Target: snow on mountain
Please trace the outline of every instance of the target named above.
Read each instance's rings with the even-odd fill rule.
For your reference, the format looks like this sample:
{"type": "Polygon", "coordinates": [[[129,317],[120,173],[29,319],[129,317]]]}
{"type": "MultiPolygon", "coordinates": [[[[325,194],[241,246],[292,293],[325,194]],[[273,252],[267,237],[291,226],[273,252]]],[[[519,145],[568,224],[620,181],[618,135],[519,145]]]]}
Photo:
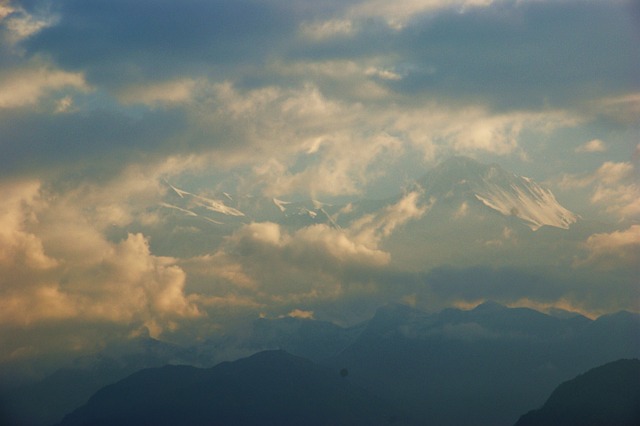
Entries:
{"type": "Polygon", "coordinates": [[[577,221],[578,216],[568,210],[561,205],[550,190],[542,187],[530,179],[507,171],[496,165],[485,165],[466,157],[453,157],[436,167],[421,180],[420,185],[424,188],[426,198],[433,196],[439,199],[463,198],[467,203],[475,200],[507,217],[517,217],[534,231],[543,226],[548,226],[565,229],[577,221]]]}
{"type": "MultiPolygon", "coordinates": [[[[465,157],[453,157],[434,168],[416,183],[424,200],[435,200],[443,206],[448,205],[441,217],[432,215],[424,218],[432,225],[441,226],[435,223],[444,217],[462,217],[468,214],[478,214],[487,209],[500,213],[504,217],[517,218],[534,231],[544,226],[568,229],[579,218],[560,204],[551,191],[539,185],[531,179],[506,171],[497,165],[486,165],[465,157]]],[[[398,200],[360,200],[349,204],[350,208],[329,204],[313,199],[301,201],[286,201],[282,199],[224,193],[218,197],[212,198],[185,191],[167,183],[171,190],[166,201],[161,206],[182,213],[187,216],[198,217],[216,224],[272,221],[295,229],[318,223],[324,223],[336,228],[347,227],[365,215],[382,211],[398,200]]]]}
{"type": "Polygon", "coordinates": [[[281,200],[280,200],[276,198],[272,198],[273,202],[283,214],[284,213],[286,212],[286,206],[292,203],[281,200]]]}
{"type": "MultiPolygon", "coordinates": [[[[243,212],[235,208],[226,205],[224,201],[220,200],[212,199],[188,192],[180,189],[170,184],[167,185],[182,199],[188,198],[191,204],[196,207],[201,207],[207,210],[229,216],[241,217],[246,215],[243,212]]],[[[187,209],[180,208],[176,206],[166,205],[164,206],[175,208],[184,212],[191,213],[191,215],[200,216],[195,213],[187,209]]],[[[224,194],[231,202],[232,198],[227,193],[224,194]]]]}

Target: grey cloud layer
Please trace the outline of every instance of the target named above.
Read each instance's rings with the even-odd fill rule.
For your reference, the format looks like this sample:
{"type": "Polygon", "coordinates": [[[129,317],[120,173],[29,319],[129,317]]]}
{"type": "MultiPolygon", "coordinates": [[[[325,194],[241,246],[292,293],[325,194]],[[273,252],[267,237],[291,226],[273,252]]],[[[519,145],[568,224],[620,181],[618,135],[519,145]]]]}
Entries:
{"type": "Polygon", "coordinates": [[[260,63],[296,29],[291,15],[283,6],[267,2],[245,1],[189,1],[179,2],[167,1],[72,1],[56,2],[54,7],[60,18],[59,23],[41,32],[27,43],[28,51],[50,53],[63,67],[86,71],[90,82],[112,86],[127,82],[154,79],[162,80],[185,73],[206,74],[217,67],[231,64],[260,63]]]}
{"type": "Polygon", "coordinates": [[[62,166],[82,169],[86,166],[93,168],[92,173],[98,174],[110,171],[119,170],[122,165],[136,160],[153,159],[159,155],[177,151],[177,146],[170,147],[170,143],[177,133],[185,130],[186,122],[183,112],[177,111],[160,111],[150,112],[140,117],[134,117],[115,111],[99,110],[86,113],[61,114],[57,115],[16,111],[0,114],[0,131],[2,138],[0,145],[0,175],[24,174],[58,169],[62,166]]]}
{"type": "Polygon", "coordinates": [[[639,82],[636,72],[640,64],[640,54],[635,47],[638,43],[637,24],[629,12],[628,5],[605,2],[504,2],[490,8],[482,8],[466,13],[446,12],[437,17],[418,20],[405,30],[403,36],[406,57],[416,61],[417,69],[398,83],[399,88],[409,91],[421,90],[446,96],[488,98],[501,107],[542,107],[552,105],[564,106],[568,103],[639,88],[639,82]]]}
{"type": "MultiPolygon", "coordinates": [[[[402,79],[384,81],[390,89],[406,95],[418,92],[452,98],[489,100],[498,107],[537,108],[560,105],[639,89],[640,82],[635,71],[640,65],[638,22],[630,3],[569,1],[553,2],[497,2],[490,7],[467,8],[463,13],[454,7],[417,14],[400,30],[392,29],[382,19],[342,16],[344,10],[328,4],[329,14],[321,15],[305,3],[198,1],[174,2],[166,0],[159,2],[95,1],[91,2],[73,1],[57,2],[55,6],[60,16],[59,23],[42,31],[26,43],[28,51],[51,54],[64,68],[85,71],[90,82],[111,86],[151,79],[163,80],[187,73],[237,79],[237,66],[260,66],[273,59],[318,61],[341,58],[382,58],[402,79]],[[328,17],[353,21],[353,32],[313,41],[301,36],[300,25],[309,22],[320,22],[328,17]]],[[[244,77],[255,83],[261,80],[255,69],[244,77]]]]}

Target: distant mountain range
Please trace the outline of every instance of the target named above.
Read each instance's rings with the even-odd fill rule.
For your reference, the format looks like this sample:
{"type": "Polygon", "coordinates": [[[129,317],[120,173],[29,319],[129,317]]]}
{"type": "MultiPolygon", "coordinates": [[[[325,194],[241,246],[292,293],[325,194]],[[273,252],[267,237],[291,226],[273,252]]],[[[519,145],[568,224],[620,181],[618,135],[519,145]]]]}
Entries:
{"type": "MultiPolygon", "coordinates": [[[[93,393],[105,386],[116,382],[143,368],[158,367],[168,364],[186,364],[201,367],[210,367],[225,359],[233,360],[266,350],[282,350],[311,361],[295,361],[297,366],[314,364],[323,373],[318,376],[343,380],[338,373],[342,368],[348,371],[348,381],[362,398],[378,398],[387,402],[380,407],[392,408],[394,418],[416,424],[436,424],[513,425],[523,413],[541,405],[558,384],[594,367],[620,358],[640,358],[640,315],[622,312],[592,320],[575,313],[559,311],[551,315],[524,308],[508,308],[489,301],[472,310],[447,309],[431,314],[399,304],[385,305],[368,321],[355,327],[343,328],[327,322],[299,318],[257,319],[232,335],[216,338],[188,348],[169,344],[146,337],[130,341],[127,345],[107,348],[102,353],[77,360],[75,364],[40,381],[13,391],[5,397],[5,409],[26,425],[49,425],[60,421],[64,415],[84,404],[93,393]]],[[[201,370],[185,368],[173,370],[167,367],[164,371],[184,371],[189,378],[204,374],[201,370]]]]}
{"type": "MultiPolygon", "coordinates": [[[[533,230],[546,226],[567,229],[578,220],[578,216],[561,206],[550,191],[528,178],[506,171],[496,164],[486,165],[466,157],[452,157],[431,170],[410,188],[421,193],[421,201],[424,205],[433,199],[457,210],[474,209],[494,211],[505,217],[515,217],[533,230]]],[[[397,201],[399,197],[376,201],[353,201],[349,206],[328,204],[317,200],[298,201],[294,202],[279,199],[223,193],[211,196],[205,196],[189,192],[167,183],[169,190],[166,201],[160,206],[170,212],[220,225],[230,225],[252,221],[272,221],[292,226],[304,226],[314,223],[328,223],[334,226],[346,226],[356,217],[379,210],[397,201]]]]}
{"type": "Polygon", "coordinates": [[[402,305],[391,305],[379,310],[356,341],[331,361],[332,365],[349,367],[352,378],[364,387],[396,404],[405,411],[413,414],[416,421],[441,425],[511,425],[524,412],[542,403],[546,397],[557,384],[597,365],[620,358],[640,357],[640,344],[635,336],[640,330],[640,315],[625,313],[602,317],[594,321],[578,315],[567,318],[558,318],[525,308],[507,308],[495,303],[485,303],[470,311],[447,309],[433,316],[402,305]]]}
{"type": "Polygon", "coordinates": [[[391,212],[402,210],[410,200],[421,213],[399,221],[400,225],[386,228],[379,248],[391,254],[392,261],[400,267],[414,269],[446,264],[467,266],[499,259],[506,264],[528,264],[528,259],[549,259],[553,262],[567,253],[575,251],[575,245],[593,233],[608,230],[581,218],[563,206],[549,189],[531,179],[512,173],[495,164],[486,165],[466,157],[453,157],[427,171],[420,178],[398,190],[396,195],[381,199],[353,199],[328,202],[309,198],[286,199],[266,197],[262,195],[185,189],[167,181],[163,201],[157,205],[153,213],[162,219],[163,230],[173,229],[169,234],[139,225],[149,237],[155,253],[179,257],[197,256],[217,250],[227,237],[245,225],[254,222],[273,222],[291,233],[308,226],[319,224],[344,230],[347,235],[358,235],[358,226],[364,223],[379,223],[383,228],[391,212]],[[572,248],[557,244],[559,240],[572,248]]]}

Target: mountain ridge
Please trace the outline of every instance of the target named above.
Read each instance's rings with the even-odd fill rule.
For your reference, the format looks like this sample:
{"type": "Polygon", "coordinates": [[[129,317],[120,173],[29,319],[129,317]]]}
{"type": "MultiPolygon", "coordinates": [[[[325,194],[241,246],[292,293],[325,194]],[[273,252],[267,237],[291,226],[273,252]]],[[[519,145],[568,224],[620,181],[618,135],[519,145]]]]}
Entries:
{"type": "Polygon", "coordinates": [[[640,359],[621,359],[592,369],[561,384],[554,390],[541,408],[531,411],[521,417],[514,426],[577,426],[581,425],[602,426],[614,425],[621,426],[634,426],[640,424],[640,363],[640,359]]]}
{"type": "Polygon", "coordinates": [[[388,424],[390,419],[402,419],[402,414],[385,402],[352,384],[337,372],[329,370],[310,361],[279,350],[266,351],[232,362],[225,362],[205,370],[184,366],[172,366],[143,370],[102,389],[92,396],[86,404],[65,417],[59,426],[116,424],[123,425],[153,424],[158,425],[188,424],[192,425],[223,424],[245,425],[292,424],[324,425],[329,424],[376,425],[388,424]]]}
{"type": "MultiPolygon", "coordinates": [[[[455,197],[466,203],[477,203],[506,217],[514,217],[522,221],[533,231],[545,226],[567,229],[578,220],[578,216],[563,207],[556,199],[553,193],[530,179],[505,170],[497,164],[486,165],[470,158],[457,156],[440,163],[416,181],[413,187],[422,193],[424,203],[432,197],[439,201],[455,197]]],[[[346,208],[350,205],[333,205],[310,198],[305,201],[290,201],[275,197],[233,196],[225,192],[217,196],[204,196],[184,190],[166,182],[171,193],[175,195],[172,202],[161,202],[161,207],[192,217],[198,217],[214,224],[222,225],[226,223],[245,223],[249,221],[273,221],[294,226],[305,226],[316,223],[325,223],[335,227],[347,226],[349,221],[355,218],[353,213],[366,214],[393,203],[397,196],[387,200],[360,200],[350,203],[355,208],[346,208]]]]}

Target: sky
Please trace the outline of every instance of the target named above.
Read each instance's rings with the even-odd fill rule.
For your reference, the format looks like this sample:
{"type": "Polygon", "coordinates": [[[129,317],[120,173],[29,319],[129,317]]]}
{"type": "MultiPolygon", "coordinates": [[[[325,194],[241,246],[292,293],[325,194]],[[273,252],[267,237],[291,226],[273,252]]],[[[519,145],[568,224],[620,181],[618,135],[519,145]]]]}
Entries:
{"type": "Polygon", "coordinates": [[[147,334],[167,341],[196,342],[224,329],[240,317],[292,315],[349,324],[368,317],[378,305],[399,301],[434,310],[450,306],[467,307],[489,299],[507,304],[571,309],[593,316],[622,309],[640,311],[638,290],[640,255],[640,2],[611,0],[325,0],[136,0],[0,0],[0,363],[70,352],[92,351],[110,342],[147,334]],[[404,241],[391,236],[425,215],[431,206],[417,203],[411,192],[382,213],[344,229],[313,225],[292,231],[270,221],[244,223],[223,236],[214,222],[194,226],[171,219],[161,207],[174,186],[195,194],[248,194],[287,200],[315,199],[330,203],[393,197],[431,168],[453,155],[464,155],[527,176],[551,189],[560,203],[581,218],[578,232],[536,231],[525,245],[508,228],[484,245],[439,241],[403,255],[404,241]]]}

